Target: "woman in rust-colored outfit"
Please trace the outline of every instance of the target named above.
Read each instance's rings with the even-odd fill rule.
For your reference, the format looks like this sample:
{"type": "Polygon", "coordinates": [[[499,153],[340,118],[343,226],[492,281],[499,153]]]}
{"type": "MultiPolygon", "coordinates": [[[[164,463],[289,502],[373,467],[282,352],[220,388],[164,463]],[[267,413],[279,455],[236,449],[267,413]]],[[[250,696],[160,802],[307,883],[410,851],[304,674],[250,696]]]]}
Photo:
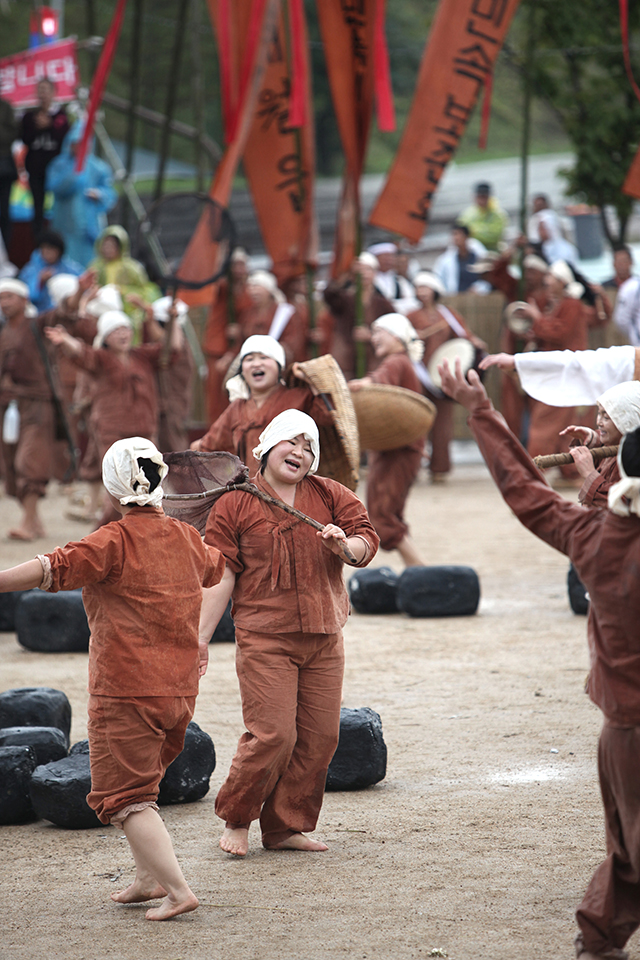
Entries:
{"type": "Polygon", "coordinates": [[[228,776],[216,799],[216,813],[227,823],[219,845],[227,852],[241,856],[247,854],[249,823],[259,818],[263,845],[269,849],[326,850],[326,846],[302,834],[315,829],[323,799],[327,769],[338,743],[344,662],[342,631],[350,608],[342,573],[346,543],[357,566],[366,566],[375,554],[379,540],[359,498],[337,482],[313,476],[319,461],[318,430],[312,418],[297,410],[286,410],[264,430],[254,454],[262,466],[254,482],[262,490],[289,503],[324,525],[321,534],[280,509],[239,490],[224,495],[215,502],[206,527],[205,542],[217,545],[228,565],[221,586],[205,592],[200,634],[201,658],[205,656],[210,636],[232,595],[237,648],[236,662],[247,732],[242,736],[228,776]]]}

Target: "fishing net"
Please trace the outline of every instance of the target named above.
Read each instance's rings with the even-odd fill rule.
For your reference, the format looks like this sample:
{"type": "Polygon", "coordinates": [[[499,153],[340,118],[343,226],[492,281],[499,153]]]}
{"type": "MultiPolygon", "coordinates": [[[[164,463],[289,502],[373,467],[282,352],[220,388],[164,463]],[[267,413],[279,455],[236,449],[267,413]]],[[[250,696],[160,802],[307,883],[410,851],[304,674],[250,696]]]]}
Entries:
{"type": "Polygon", "coordinates": [[[185,451],[163,454],[163,459],[169,468],[169,472],[163,482],[163,509],[167,515],[192,525],[203,536],[211,507],[215,500],[227,490],[230,485],[246,482],[248,478],[248,470],[239,458],[227,452],[207,452],[185,451]]]}

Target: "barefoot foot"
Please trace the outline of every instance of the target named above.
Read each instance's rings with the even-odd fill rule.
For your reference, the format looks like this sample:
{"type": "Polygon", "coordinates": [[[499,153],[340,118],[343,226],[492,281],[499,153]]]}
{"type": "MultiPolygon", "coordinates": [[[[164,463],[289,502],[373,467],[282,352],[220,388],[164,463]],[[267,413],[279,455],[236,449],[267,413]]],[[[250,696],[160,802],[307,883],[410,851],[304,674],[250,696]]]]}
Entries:
{"type": "Polygon", "coordinates": [[[174,899],[169,894],[162,902],[159,907],[149,909],[145,915],[147,920],[168,920],[181,914],[193,911],[198,907],[199,901],[192,892],[188,889],[188,895],[178,900],[174,899]]]}
{"type": "Polygon", "coordinates": [[[8,535],[10,539],[27,542],[35,540],[38,534],[35,530],[22,527],[16,528],[9,531],[8,535]]]}
{"type": "Polygon", "coordinates": [[[311,839],[301,833],[296,833],[279,843],[269,847],[270,850],[294,850],[314,852],[323,852],[329,849],[326,844],[311,839]]]}
{"type": "Polygon", "coordinates": [[[233,855],[241,857],[246,856],[248,849],[248,829],[244,827],[233,828],[231,827],[225,827],[219,843],[222,850],[233,855]]]}
{"type": "Polygon", "coordinates": [[[153,883],[146,885],[142,884],[138,880],[134,880],[125,890],[110,894],[111,898],[114,902],[121,903],[138,903],[156,899],[160,899],[167,896],[167,891],[159,884],[153,883]]]}

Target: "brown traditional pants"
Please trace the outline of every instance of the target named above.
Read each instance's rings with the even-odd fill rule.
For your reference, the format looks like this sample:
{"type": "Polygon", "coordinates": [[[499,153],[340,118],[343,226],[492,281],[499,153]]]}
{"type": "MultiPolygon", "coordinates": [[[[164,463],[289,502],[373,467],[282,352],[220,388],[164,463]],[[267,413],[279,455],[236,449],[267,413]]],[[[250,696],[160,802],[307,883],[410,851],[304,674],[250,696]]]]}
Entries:
{"type": "Polygon", "coordinates": [[[431,450],[429,468],[430,474],[446,474],[450,472],[451,467],[449,446],[453,438],[455,404],[452,400],[436,396],[427,391],[426,395],[434,404],[436,408],[436,416],[428,437],[431,450]]]}
{"type": "Polygon", "coordinates": [[[576,914],[586,950],[596,954],[604,953],[612,948],[622,948],[640,924],[640,727],[618,728],[605,723],[600,737],[598,759],[599,777],[605,816],[606,839],[608,856],[596,870],[576,914]]]}
{"type": "Polygon", "coordinates": [[[327,770],[338,743],[344,662],[342,634],[316,634],[294,633],[265,635],[236,628],[236,664],[242,700],[244,722],[248,731],[241,737],[228,775],[217,796],[215,809],[218,816],[234,827],[247,826],[255,819],[260,819],[263,846],[270,848],[295,833],[314,831],[322,804],[327,770]]]}
{"type": "Polygon", "coordinates": [[[367,479],[367,509],[372,523],[380,538],[380,546],[387,551],[396,549],[409,530],[404,520],[404,508],[411,487],[418,475],[423,454],[408,447],[395,450],[369,453],[368,458],[369,467],[367,479]]]}

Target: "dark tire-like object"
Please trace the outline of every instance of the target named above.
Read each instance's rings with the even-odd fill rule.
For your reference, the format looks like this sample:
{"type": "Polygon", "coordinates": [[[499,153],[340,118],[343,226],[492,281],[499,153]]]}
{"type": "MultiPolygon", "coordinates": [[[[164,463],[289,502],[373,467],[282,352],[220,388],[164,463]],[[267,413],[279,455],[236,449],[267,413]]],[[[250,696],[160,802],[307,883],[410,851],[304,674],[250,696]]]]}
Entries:
{"type": "Polygon", "coordinates": [[[17,638],[21,645],[32,651],[56,653],[65,652],[88,652],[90,632],[80,590],[56,593],[35,590],[26,593],[20,600],[16,608],[15,619],[17,638]]]}
{"type": "Polygon", "coordinates": [[[0,746],[0,825],[25,823],[36,819],[36,815],[30,799],[29,791],[31,778],[36,766],[36,757],[32,748],[28,745],[0,746]]]}
{"type": "Polygon", "coordinates": [[[88,754],[78,753],[58,761],[37,767],[31,779],[30,794],[32,805],[38,817],[51,822],[65,829],[86,829],[104,826],[85,800],[91,788],[90,763],[88,754]]]}
{"type": "Polygon", "coordinates": [[[193,802],[200,800],[209,792],[210,778],[216,764],[215,748],[211,737],[192,721],[187,727],[184,746],[182,752],[169,766],[160,784],[158,800],[158,805],[168,805],[193,802]]]}
{"type": "Polygon", "coordinates": [[[226,642],[235,643],[235,626],[231,614],[231,600],[224,613],[215,629],[210,642],[226,642]]]}
{"type": "Polygon", "coordinates": [[[567,584],[570,607],[574,614],[579,615],[587,615],[589,607],[589,602],[587,598],[587,592],[576,571],[573,565],[570,565],[567,578],[567,584]]]}
{"type": "Polygon", "coordinates": [[[80,754],[84,754],[89,755],[90,752],[89,747],[89,743],[88,739],[83,739],[85,740],[78,741],[70,747],[69,752],[69,756],[74,756],[80,754]]]}
{"type": "Polygon", "coordinates": [[[0,728],[18,726],[56,727],[64,733],[68,747],[71,722],[71,705],[65,694],[61,691],[46,687],[12,689],[0,694],[0,728]]]}
{"type": "Polygon", "coordinates": [[[398,579],[397,594],[398,609],[412,617],[433,617],[466,616],[475,614],[480,600],[480,584],[478,576],[472,568],[464,566],[416,566],[406,568],[398,579]]]}
{"type": "Polygon", "coordinates": [[[387,749],[383,738],[381,719],[378,713],[367,707],[353,709],[341,708],[339,743],[328,770],[325,788],[328,791],[346,791],[363,789],[382,781],[386,775],[387,749]]]}
{"type": "Polygon", "coordinates": [[[9,746],[30,746],[34,752],[36,759],[36,765],[40,765],[55,761],[67,756],[68,748],[66,735],[60,729],[53,727],[29,726],[14,726],[0,729],[0,747],[9,746]]]}
{"type": "Polygon", "coordinates": [[[352,606],[357,613],[364,614],[385,614],[398,612],[396,595],[399,576],[391,568],[387,567],[359,569],[353,573],[349,581],[349,593],[352,606]]]}
{"type": "Polygon", "coordinates": [[[15,632],[15,614],[18,603],[22,596],[28,591],[13,591],[0,594],[0,632],[15,632]]]}

